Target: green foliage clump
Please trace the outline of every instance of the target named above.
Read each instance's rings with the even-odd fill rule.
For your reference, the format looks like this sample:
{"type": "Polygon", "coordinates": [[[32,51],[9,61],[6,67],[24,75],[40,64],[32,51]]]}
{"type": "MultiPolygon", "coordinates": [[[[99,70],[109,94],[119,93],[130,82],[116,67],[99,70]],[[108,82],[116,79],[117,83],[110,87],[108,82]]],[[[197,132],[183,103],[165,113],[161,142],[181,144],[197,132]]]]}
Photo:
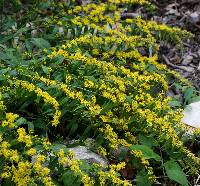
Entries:
{"type": "Polygon", "coordinates": [[[167,69],[165,65],[158,63],[158,41],[162,39],[180,44],[182,39],[193,36],[189,33],[179,29],[157,24],[156,22],[144,20],[140,17],[122,20],[121,15],[125,9],[129,10],[136,5],[153,8],[147,0],[110,0],[87,3],[79,1],[44,1],[40,2],[29,17],[19,19],[13,28],[13,16],[3,16],[2,22],[6,25],[0,32],[4,34],[0,38],[0,129],[0,172],[2,185],[83,185],[87,186],[94,185],[152,185],[158,181],[163,183],[172,184],[176,182],[182,185],[189,185],[185,172],[190,179],[199,174],[200,158],[186,146],[184,135],[188,128],[181,123],[181,109],[175,109],[170,106],[172,99],[166,96],[168,89],[168,81],[171,76],[179,76],[167,69]],[[72,151],[69,150],[71,140],[75,139],[84,144],[87,138],[92,138],[96,141],[91,148],[103,156],[109,161],[109,165],[105,166],[95,163],[91,165],[84,161],[76,160],[72,151]],[[134,172],[128,176],[127,171],[134,172]]]}

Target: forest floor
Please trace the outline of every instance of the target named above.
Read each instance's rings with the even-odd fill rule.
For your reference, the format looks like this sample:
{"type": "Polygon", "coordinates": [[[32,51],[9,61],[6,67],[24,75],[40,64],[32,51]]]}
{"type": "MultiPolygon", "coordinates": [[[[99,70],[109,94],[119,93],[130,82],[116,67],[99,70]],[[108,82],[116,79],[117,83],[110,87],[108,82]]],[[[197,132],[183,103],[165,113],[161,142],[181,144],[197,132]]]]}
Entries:
{"type": "Polygon", "coordinates": [[[166,43],[161,43],[160,52],[160,60],[171,68],[179,72],[186,78],[190,80],[197,90],[200,90],[200,0],[181,0],[183,1],[172,0],[168,1],[164,0],[154,0],[157,10],[155,15],[151,17],[151,19],[161,23],[164,23],[168,25],[178,27],[189,31],[194,34],[194,38],[186,40],[183,44],[185,46],[181,49],[171,46],[166,43]]]}

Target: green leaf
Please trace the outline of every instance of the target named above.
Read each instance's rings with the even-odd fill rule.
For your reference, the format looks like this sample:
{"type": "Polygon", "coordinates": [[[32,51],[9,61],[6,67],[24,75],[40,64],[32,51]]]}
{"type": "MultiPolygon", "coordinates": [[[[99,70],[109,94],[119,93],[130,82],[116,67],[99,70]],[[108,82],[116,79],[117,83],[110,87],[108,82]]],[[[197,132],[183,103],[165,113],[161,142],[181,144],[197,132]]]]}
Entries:
{"type": "Polygon", "coordinates": [[[15,32],[14,36],[18,36],[19,34],[27,32],[29,29],[30,28],[25,27],[21,27],[23,28],[18,29],[16,33],[15,32]]]}
{"type": "Polygon", "coordinates": [[[20,126],[24,124],[27,124],[27,120],[25,118],[21,117],[14,123],[18,126],[20,126]]]}
{"type": "Polygon", "coordinates": [[[1,44],[0,43],[0,47],[3,47],[1,48],[6,49],[6,46],[1,44]]]}
{"type": "Polygon", "coordinates": [[[27,39],[25,42],[25,45],[28,51],[31,52],[32,50],[32,46],[31,42],[27,39]]]}
{"type": "Polygon", "coordinates": [[[99,146],[103,144],[105,140],[102,134],[99,134],[96,139],[95,142],[96,140],[96,145],[99,146]]]}
{"type": "Polygon", "coordinates": [[[157,70],[155,66],[151,64],[149,64],[148,66],[147,64],[146,70],[150,72],[153,72],[157,70]]]}
{"type": "Polygon", "coordinates": [[[131,104],[132,103],[132,99],[131,96],[126,96],[126,100],[131,104]]]}
{"type": "Polygon", "coordinates": [[[103,106],[103,108],[100,113],[100,114],[104,114],[110,110],[114,107],[114,104],[111,102],[107,102],[109,103],[105,103],[103,106]]]}
{"type": "Polygon", "coordinates": [[[81,184],[80,178],[76,176],[75,176],[73,172],[68,170],[68,171],[65,172],[62,176],[61,180],[63,181],[64,185],[65,186],[80,186],[81,184]]]}
{"type": "Polygon", "coordinates": [[[164,165],[167,175],[170,179],[177,182],[183,186],[188,186],[188,181],[185,174],[182,170],[178,163],[172,160],[168,161],[164,164],[164,165]]]}
{"type": "Polygon", "coordinates": [[[78,125],[76,121],[72,120],[69,125],[70,125],[70,131],[68,136],[70,136],[74,134],[77,130],[78,129],[78,125]]]}
{"type": "Polygon", "coordinates": [[[20,8],[22,4],[20,0],[12,0],[13,7],[17,10],[19,10],[19,8],[20,8]]]}
{"type": "Polygon", "coordinates": [[[42,65],[42,69],[45,74],[48,74],[49,72],[49,67],[42,65]]]}
{"type": "Polygon", "coordinates": [[[5,38],[5,35],[2,39],[0,36],[0,43],[3,43],[13,38],[13,35],[9,35],[7,36],[5,38]]]}
{"type": "MultiPolygon", "coordinates": [[[[60,102],[60,106],[61,104],[62,106],[66,104],[67,104],[70,99],[68,97],[64,97],[60,102]]],[[[66,109],[65,111],[67,111],[66,109]]]]}
{"type": "Polygon", "coordinates": [[[160,161],[161,159],[161,158],[158,154],[154,153],[152,149],[147,146],[143,145],[133,145],[129,148],[132,150],[138,150],[142,152],[144,158],[147,159],[153,159],[157,161],[160,161]]]}
{"type": "Polygon", "coordinates": [[[191,98],[188,102],[190,103],[188,104],[200,101],[200,96],[198,96],[191,98]]]}
{"type": "Polygon", "coordinates": [[[56,153],[58,153],[62,148],[66,154],[68,151],[67,147],[65,146],[67,145],[56,143],[55,143],[51,146],[51,150],[56,153]]]}
{"type": "Polygon", "coordinates": [[[80,169],[86,173],[90,173],[91,171],[91,167],[86,161],[82,160],[80,164],[80,169]]]}
{"type": "Polygon", "coordinates": [[[32,43],[38,47],[38,48],[42,49],[47,48],[47,49],[51,47],[49,42],[46,40],[42,38],[33,38],[32,41],[32,43]]]}
{"type": "Polygon", "coordinates": [[[180,107],[181,106],[181,102],[176,100],[173,100],[169,102],[169,105],[172,107],[180,107]]]}
{"type": "Polygon", "coordinates": [[[28,122],[27,121],[28,127],[29,132],[30,130],[34,131],[34,127],[33,122],[28,122]]]}
{"type": "Polygon", "coordinates": [[[47,122],[43,119],[45,118],[39,117],[35,120],[33,120],[33,124],[35,128],[40,129],[42,131],[46,129],[47,122]]]}
{"type": "Polygon", "coordinates": [[[188,87],[184,93],[184,106],[187,102],[188,104],[188,102],[192,97],[194,92],[194,88],[193,87],[189,87],[189,89],[188,87]]]}
{"type": "Polygon", "coordinates": [[[143,170],[139,172],[136,177],[136,185],[139,186],[151,186],[147,173],[146,174],[145,170],[143,170]]]}
{"type": "Polygon", "coordinates": [[[41,2],[39,5],[40,10],[41,9],[45,9],[49,8],[50,4],[49,2],[41,2]]]}
{"type": "Polygon", "coordinates": [[[176,88],[181,90],[183,87],[181,84],[177,83],[173,83],[173,84],[176,88]]]}
{"type": "Polygon", "coordinates": [[[86,129],[84,131],[81,137],[81,140],[85,139],[89,136],[91,135],[89,135],[93,128],[93,126],[92,125],[88,125],[86,129]]]}
{"type": "Polygon", "coordinates": [[[143,145],[148,146],[150,148],[154,147],[152,146],[157,146],[158,145],[155,139],[151,136],[149,136],[139,135],[139,142],[143,145]]]}

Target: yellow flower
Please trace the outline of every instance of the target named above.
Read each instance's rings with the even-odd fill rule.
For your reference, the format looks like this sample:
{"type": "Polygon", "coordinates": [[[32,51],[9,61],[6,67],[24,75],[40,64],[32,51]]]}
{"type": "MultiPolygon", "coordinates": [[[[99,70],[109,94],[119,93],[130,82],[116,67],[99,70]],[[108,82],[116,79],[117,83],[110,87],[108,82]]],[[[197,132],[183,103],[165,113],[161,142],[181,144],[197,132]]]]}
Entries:
{"type": "Polygon", "coordinates": [[[9,172],[4,172],[2,173],[1,174],[1,178],[7,178],[11,177],[11,173],[9,172]]]}
{"type": "Polygon", "coordinates": [[[42,167],[41,173],[45,176],[49,174],[50,173],[50,169],[46,167],[44,167],[43,169],[42,167]]]}
{"type": "Polygon", "coordinates": [[[28,154],[26,155],[32,156],[36,154],[37,152],[35,148],[33,148],[29,149],[26,153],[28,154]]]}
{"type": "Polygon", "coordinates": [[[89,80],[87,80],[84,82],[84,86],[89,88],[93,88],[94,86],[94,82],[89,80]]]}
{"type": "Polygon", "coordinates": [[[36,161],[39,162],[43,162],[47,159],[46,158],[44,155],[38,154],[36,158],[36,161]]]}
{"type": "Polygon", "coordinates": [[[47,138],[43,143],[43,146],[45,150],[49,150],[49,148],[51,144],[48,140],[47,138]]]}
{"type": "Polygon", "coordinates": [[[63,24],[61,23],[63,22],[59,21],[58,20],[57,25],[61,26],[63,24]]]}
{"type": "Polygon", "coordinates": [[[0,142],[4,141],[3,140],[1,133],[0,136],[0,142]]]}
{"type": "Polygon", "coordinates": [[[60,149],[58,153],[57,154],[58,157],[63,158],[65,155],[65,153],[63,149],[60,149]]]}
{"type": "Polygon", "coordinates": [[[14,122],[19,116],[19,115],[11,113],[6,113],[6,121],[5,119],[2,123],[3,128],[4,127],[8,126],[10,128],[14,128],[15,126],[14,122]]]}
{"type": "Polygon", "coordinates": [[[10,160],[13,161],[18,162],[19,161],[19,157],[18,152],[17,150],[11,150],[10,153],[11,151],[10,156],[10,160]]]}
{"type": "Polygon", "coordinates": [[[32,141],[31,136],[27,135],[24,128],[19,128],[17,131],[18,135],[19,135],[17,139],[17,141],[22,142],[24,142],[28,148],[29,147],[32,146],[32,141]]]}
{"type": "Polygon", "coordinates": [[[109,154],[107,153],[105,148],[101,147],[98,148],[98,153],[103,156],[105,157],[107,157],[105,156],[109,154]]]}
{"type": "Polygon", "coordinates": [[[97,55],[99,55],[99,53],[98,49],[93,49],[92,52],[92,54],[97,55]]]}

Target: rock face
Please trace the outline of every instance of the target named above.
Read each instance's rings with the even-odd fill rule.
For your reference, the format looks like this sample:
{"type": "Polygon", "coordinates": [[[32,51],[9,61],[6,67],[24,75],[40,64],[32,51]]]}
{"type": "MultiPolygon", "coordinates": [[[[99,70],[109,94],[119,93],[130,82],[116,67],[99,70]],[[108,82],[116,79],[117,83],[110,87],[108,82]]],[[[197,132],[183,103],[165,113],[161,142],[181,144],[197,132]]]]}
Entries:
{"type": "Polygon", "coordinates": [[[200,128],[200,101],[198,102],[196,102],[192,103],[185,108],[184,113],[183,111],[184,116],[182,120],[182,122],[192,127],[196,128],[200,128]]]}
{"type": "Polygon", "coordinates": [[[107,166],[108,164],[107,160],[103,158],[99,155],[91,151],[85,146],[76,146],[78,147],[69,148],[69,150],[72,150],[74,152],[75,156],[76,159],[85,160],[87,162],[93,164],[91,163],[95,163],[102,164],[103,166],[107,166]]]}

